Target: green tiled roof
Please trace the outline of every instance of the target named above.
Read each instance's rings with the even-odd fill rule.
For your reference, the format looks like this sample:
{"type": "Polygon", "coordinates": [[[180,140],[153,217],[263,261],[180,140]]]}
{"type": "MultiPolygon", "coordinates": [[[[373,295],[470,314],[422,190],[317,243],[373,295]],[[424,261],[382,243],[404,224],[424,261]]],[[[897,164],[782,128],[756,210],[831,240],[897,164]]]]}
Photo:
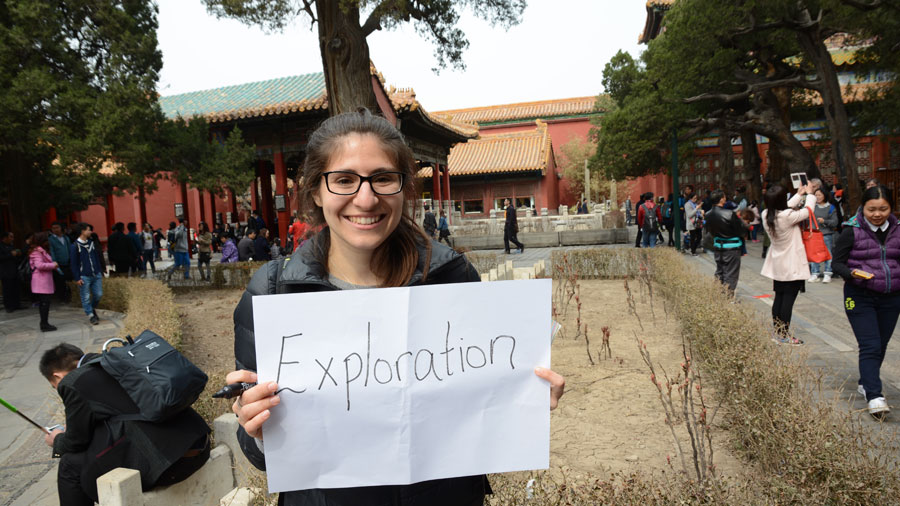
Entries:
{"type": "Polygon", "coordinates": [[[196,115],[206,116],[210,121],[223,121],[239,118],[302,111],[326,106],[326,93],[324,75],[320,72],[274,79],[168,96],[158,99],[166,116],[172,118],[178,115],[185,117],[196,115]]]}

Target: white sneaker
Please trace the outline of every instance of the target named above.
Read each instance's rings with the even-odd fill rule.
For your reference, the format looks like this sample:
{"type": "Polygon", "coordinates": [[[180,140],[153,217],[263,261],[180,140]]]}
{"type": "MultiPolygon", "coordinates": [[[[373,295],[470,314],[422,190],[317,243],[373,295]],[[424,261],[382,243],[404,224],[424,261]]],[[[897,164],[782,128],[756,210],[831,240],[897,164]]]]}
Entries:
{"type": "Polygon", "coordinates": [[[813,274],[806,282],[813,283],[818,281],[818,276],[817,274],[813,274]]]}
{"type": "Polygon", "coordinates": [[[832,275],[830,274],[825,274],[823,279],[822,282],[825,283],[830,283],[832,278],[832,275]]]}
{"type": "Polygon", "coordinates": [[[864,385],[858,384],[858,388],[857,389],[858,393],[864,397],[865,397],[865,390],[863,386],[864,385]]]}
{"type": "Polygon", "coordinates": [[[873,399],[868,402],[868,410],[871,415],[877,417],[882,417],[890,411],[887,403],[885,397],[880,397],[873,399]]]}

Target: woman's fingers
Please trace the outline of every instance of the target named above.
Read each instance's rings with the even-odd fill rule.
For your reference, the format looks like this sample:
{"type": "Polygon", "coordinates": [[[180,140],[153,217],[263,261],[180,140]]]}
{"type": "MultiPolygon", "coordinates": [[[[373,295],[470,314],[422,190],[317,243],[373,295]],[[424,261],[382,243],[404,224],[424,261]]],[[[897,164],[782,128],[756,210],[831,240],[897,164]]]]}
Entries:
{"type": "Polygon", "coordinates": [[[268,382],[253,387],[238,396],[232,406],[232,410],[237,416],[239,422],[250,436],[262,439],[261,429],[263,424],[270,416],[270,409],[280,403],[280,399],[275,393],[278,385],[274,382],[268,382]]]}
{"type": "Polygon", "coordinates": [[[239,370],[228,373],[225,380],[227,384],[240,383],[238,382],[254,383],[258,381],[257,377],[257,373],[247,370],[239,370]]]}
{"type": "Polygon", "coordinates": [[[564,377],[549,369],[541,367],[537,367],[535,370],[535,374],[539,377],[549,382],[551,391],[550,406],[551,411],[557,408],[559,399],[563,396],[565,387],[565,381],[564,377]]]}

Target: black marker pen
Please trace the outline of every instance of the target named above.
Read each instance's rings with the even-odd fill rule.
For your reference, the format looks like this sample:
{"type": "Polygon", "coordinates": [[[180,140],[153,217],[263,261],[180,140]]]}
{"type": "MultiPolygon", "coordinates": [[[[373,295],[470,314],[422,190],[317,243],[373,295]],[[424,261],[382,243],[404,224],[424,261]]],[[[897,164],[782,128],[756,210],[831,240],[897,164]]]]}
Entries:
{"type": "Polygon", "coordinates": [[[257,383],[248,383],[242,382],[240,383],[228,384],[211,396],[214,398],[220,398],[231,399],[240,395],[245,391],[257,385],[257,383]]]}

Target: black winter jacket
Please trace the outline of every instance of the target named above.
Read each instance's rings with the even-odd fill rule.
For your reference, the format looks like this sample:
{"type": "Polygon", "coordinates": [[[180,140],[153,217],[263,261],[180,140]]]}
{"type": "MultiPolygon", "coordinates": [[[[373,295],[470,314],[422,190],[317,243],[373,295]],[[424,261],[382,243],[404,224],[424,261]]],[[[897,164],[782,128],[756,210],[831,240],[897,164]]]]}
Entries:
{"type": "MultiPolygon", "coordinates": [[[[352,505],[381,506],[482,506],[485,493],[490,493],[490,486],[485,475],[434,480],[407,485],[302,490],[282,493],[279,499],[279,505],[296,506],[348,506],[352,505]]],[[[252,296],[279,293],[298,293],[339,290],[327,280],[326,268],[314,258],[314,252],[321,237],[321,233],[288,258],[269,262],[254,274],[234,312],[236,369],[256,370],[256,361],[252,301],[252,296]]],[[[432,252],[427,277],[423,280],[425,248],[419,247],[419,264],[408,286],[480,281],[480,276],[464,256],[447,247],[432,241],[432,252]]],[[[242,450],[252,464],[265,471],[265,459],[255,440],[239,426],[237,435],[242,450]]]]}
{"type": "MultiPolygon", "coordinates": [[[[89,354],[83,358],[81,366],[70,372],[60,381],[57,390],[64,404],[66,421],[64,432],[55,438],[53,445],[54,457],[70,453],[85,453],[82,470],[82,485],[88,494],[96,499],[96,478],[118,466],[140,470],[143,489],[147,490],[155,484],[159,478],[189,450],[198,446],[208,435],[210,430],[200,415],[189,408],[165,422],[122,421],[111,419],[116,416],[134,414],[140,411],[120,384],[97,363],[91,361],[97,354],[89,354]]],[[[207,455],[196,463],[198,467],[208,459],[207,455]]]]}
{"type": "Polygon", "coordinates": [[[726,239],[727,238],[742,238],[746,236],[747,225],[738,215],[734,210],[729,210],[715,205],[705,216],[707,230],[713,237],[726,239]]]}

